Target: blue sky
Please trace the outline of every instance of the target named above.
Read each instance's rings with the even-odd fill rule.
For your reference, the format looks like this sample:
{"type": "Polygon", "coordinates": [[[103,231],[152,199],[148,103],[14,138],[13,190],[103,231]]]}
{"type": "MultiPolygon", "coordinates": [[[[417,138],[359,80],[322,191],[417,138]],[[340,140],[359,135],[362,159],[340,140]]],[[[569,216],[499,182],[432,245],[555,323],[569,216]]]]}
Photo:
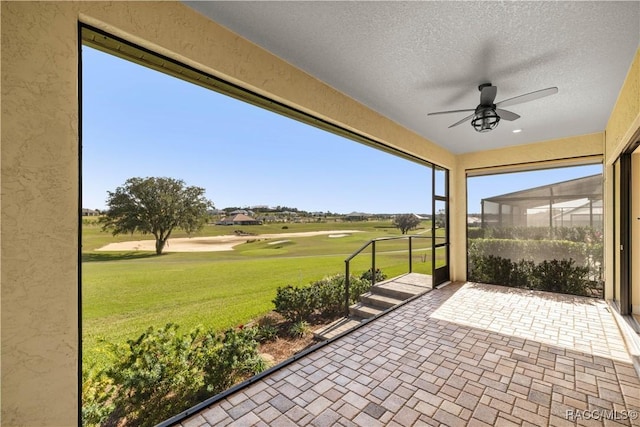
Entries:
{"type": "MultiPolygon", "coordinates": [[[[83,48],[83,207],[104,210],[107,191],[113,191],[130,177],[165,176],[184,180],[186,184],[204,187],[208,197],[218,209],[230,206],[280,205],[311,211],[390,213],[410,212],[427,213],[431,212],[430,171],[427,167],[374,149],[276,114],[87,47],[83,48]]],[[[470,211],[480,204],[480,198],[601,172],[601,166],[585,168],[557,169],[539,173],[528,173],[477,178],[470,181],[469,196],[470,211]]]]}

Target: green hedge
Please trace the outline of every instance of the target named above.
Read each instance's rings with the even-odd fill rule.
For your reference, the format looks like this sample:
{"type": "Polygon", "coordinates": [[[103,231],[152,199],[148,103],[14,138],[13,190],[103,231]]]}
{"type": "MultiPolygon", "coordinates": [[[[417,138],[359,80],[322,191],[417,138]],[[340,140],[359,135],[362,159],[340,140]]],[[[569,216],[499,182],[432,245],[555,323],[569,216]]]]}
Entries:
{"type": "Polygon", "coordinates": [[[585,296],[602,297],[602,282],[591,278],[588,267],[577,265],[573,259],[545,260],[540,263],[536,263],[530,260],[521,259],[515,262],[509,259],[493,255],[471,255],[470,262],[469,280],[478,282],[530,289],[585,296]]]}
{"type": "MultiPolygon", "coordinates": [[[[292,323],[311,319],[311,317],[317,315],[328,318],[334,317],[344,312],[345,284],[345,274],[336,274],[311,283],[307,286],[297,287],[290,285],[279,287],[273,301],[276,311],[292,323]]],[[[371,286],[371,271],[359,277],[350,274],[350,304],[356,303],[360,295],[368,291],[371,286]]],[[[387,277],[379,269],[376,273],[377,278],[387,277]]]]}
{"type": "Polygon", "coordinates": [[[603,243],[589,243],[560,240],[524,240],[502,239],[469,239],[469,250],[470,262],[473,257],[491,255],[512,260],[518,260],[522,259],[540,263],[547,260],[573,259],[578,265],[588,267],[596,275],[598,267],[602,265],[603,259],[603,243]]]}
{"type": "Polygon", "coordinates": [[[562,240],[581,243],[602,243],[602,232],[589,227],[556,227],[552,228],[546,227],[488,227],[484,228],[468,227],[468,239],[475,239],[479,238],[494,239],[529,240],[562,240]]]}

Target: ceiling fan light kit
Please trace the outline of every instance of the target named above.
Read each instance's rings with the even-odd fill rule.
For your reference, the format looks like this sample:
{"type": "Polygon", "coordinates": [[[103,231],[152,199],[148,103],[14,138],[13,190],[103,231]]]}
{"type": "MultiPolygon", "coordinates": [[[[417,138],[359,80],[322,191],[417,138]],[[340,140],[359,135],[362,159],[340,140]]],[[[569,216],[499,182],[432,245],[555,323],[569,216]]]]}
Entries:
{"type": "Polygon", "coordinates": [[[495,129],[498,125],[501,119],[509,121],[517,120],[521,116],[510,111],[499,108],[497,107],[514,105],[528,102],[557,93],[558,87],[552,87],[536,91],[510,98],[494,104],[494,101],[497,94],[497,87],[489,83],[485,83],[478,86],[478,89],[481,93],[480,104],[474,109],[445,111],[430,113],[427,115],[437,115],[473,111],[472,114],[449,126],[450,129],[470,119],[472,127],[478,132],[484,133],[495,129]]]}
{"type": "Polygon", "coordinates": [[[481,133],[490,131],[496,128],[499,123],[500,119],[495,110],[490,108],[485,108],[480,111],[476,112],[474,116],[471,121],[471,124],[476,131],[481,133]]]}

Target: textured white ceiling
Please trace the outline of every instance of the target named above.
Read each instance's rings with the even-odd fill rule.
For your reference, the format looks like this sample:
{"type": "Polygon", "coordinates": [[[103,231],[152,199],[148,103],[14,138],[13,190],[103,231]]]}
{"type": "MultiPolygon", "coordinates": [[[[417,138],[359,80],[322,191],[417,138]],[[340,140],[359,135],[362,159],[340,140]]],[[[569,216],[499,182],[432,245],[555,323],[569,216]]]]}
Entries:
{"type": "Polygon", "coordinates": [[[186,1],[188,5],[217,22],[391,119],[455,153],[469,152],[603,131],[640,42],[640,1],[612,2],[545,1],[487,2],[432,1],[418,2],[304,1],[300,2],[186,1]],[[507,108],[523,117],[513,122],[501,121],[495,131],[479,134],[467,123],[448,129],[451,125],[469,113],[427,117],[428,112],[474,108],[479,102],[478,84],[489,82],[498,87],[496,102],[525,93],[553,86],[559,87],[559,94],[507,108]],[[516,135],[511,130],[524,129],[516,135]]]}

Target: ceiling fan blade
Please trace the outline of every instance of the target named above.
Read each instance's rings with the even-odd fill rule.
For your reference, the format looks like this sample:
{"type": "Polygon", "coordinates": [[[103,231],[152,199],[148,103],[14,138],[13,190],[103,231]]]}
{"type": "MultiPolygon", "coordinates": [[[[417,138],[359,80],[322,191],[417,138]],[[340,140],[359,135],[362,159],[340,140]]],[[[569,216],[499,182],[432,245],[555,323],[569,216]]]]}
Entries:
{"type": "Polygon", "coordinates": [[[465,112],[475,111],[475,109],[465,109],[461,110],[457,110],[445,111],[429,113],[426,115],[437,115],[454,113],[465,112]]]}
{"type": "MultiPolygon", "coordinates": [[[[466,117],[448,127],[451,128],[457,126],[462,123],[469,120],[470,119],[475,115],[475,113],[466,117]]],[[[475,111],[474,109],[473,111],[475,111]]]]}
{"type": "Polygon", "coordinates": [[[507,110],[499,109],[495,109],[496,112],[500,118],[508,121],[512,121],[516,120],[522,116],[507,110]]]}
{"type": "Polygon", "coordinates": [[[531,101],[547,96],[555,94],[559,91],[557,87],[548,88],[521,95],[496,103],[496,107],[505,107],[509,106],[523,103],[531,101]]]}
{"type": "Polygon", "coordinates": [[[493,105],[495,98],[497,94],[497,87],[495,86],[483,86],[481,92],[480,104],[484,106],[489,106],[493,105]]]}

